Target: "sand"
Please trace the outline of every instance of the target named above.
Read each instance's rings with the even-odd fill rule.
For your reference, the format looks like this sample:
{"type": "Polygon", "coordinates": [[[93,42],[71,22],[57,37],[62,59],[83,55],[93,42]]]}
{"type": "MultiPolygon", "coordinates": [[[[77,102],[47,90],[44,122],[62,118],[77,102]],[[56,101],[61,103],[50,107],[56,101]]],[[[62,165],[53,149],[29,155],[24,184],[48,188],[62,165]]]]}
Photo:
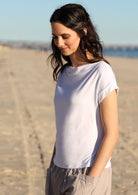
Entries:
{"type": "MultiPolygon", "coordinates": [[[[50,66],[48,66],[46,60],[49,53],[31,50],[11,49],[1,47],[0,51],[0,120],[0,195],[40,195],[44,194],[46,169],[49,165],[55,139],[55,123],[53,101],[55,83],[52,79],[52,71],[50,66]]],[[[138,97],[138,59],[134,59],[113,57],[107,57],[111,64],[116,76],[120,90],[118,98],[119,112],[119,125],[120,137],[112,156],[113,176],[112,195],[136,195],[138,191],[138,165],[138,141],[137,143],[138,133],[137,128],[138,124],[137,120],[138,112],[138,105],[137,101],[138,97]]]]}

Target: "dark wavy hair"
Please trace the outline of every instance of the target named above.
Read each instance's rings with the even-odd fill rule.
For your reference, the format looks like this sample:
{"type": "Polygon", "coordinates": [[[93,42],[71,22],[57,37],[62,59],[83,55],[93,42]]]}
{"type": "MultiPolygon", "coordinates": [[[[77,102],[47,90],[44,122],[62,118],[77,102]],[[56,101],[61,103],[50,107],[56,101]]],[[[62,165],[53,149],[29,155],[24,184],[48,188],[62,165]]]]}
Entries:
{"type": "MultiPolygon", "coordinates": [[[[97,62],[102,60],[108,63],[104,58],[103,55],[103,48],[100,42],[99,36],[98,35],[93,24],[92,23],[90,18],[89,15],[84,8],[84,7],[79,4],[66,4],[60,8],[55,10],[50,19],[50,22],[58,22],[71,29],[75,31],[80,37],[80,43],[79,47],[82,53],[83,58],[86,62],[91,63],[97,62]],[[91,59],[88,59],[86,53],[86,51],[90,52],[93,56],[95,58],[91,59]],[[87,33],[86,35],[83,28],[87,29],[87,33]]],[[[69,56],[64,56],[58,48],[54,43],[54,41],[52,38],[51,48],[52,46],[52,54],[49,56],[51,61],[51,64],[54,70],[53,71],[53,77],[55,81],[58,79],[59,71],[63,72],[64,69],[67,64],[71,65],[71,61],[69,56]],[[67,63],[63,63],[65,59],[67,63]]]]}

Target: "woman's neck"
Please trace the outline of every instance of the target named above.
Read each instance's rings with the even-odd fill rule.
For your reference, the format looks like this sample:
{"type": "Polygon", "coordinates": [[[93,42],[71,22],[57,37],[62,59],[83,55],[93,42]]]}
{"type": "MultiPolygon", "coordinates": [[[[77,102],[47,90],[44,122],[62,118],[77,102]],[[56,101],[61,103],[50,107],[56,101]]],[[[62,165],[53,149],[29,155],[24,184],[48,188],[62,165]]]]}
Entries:
{"type": "MultiPolygon", "coordinates": [[[[84,60],[84,57],[80,51],[75,52],[74,54],[70,55],[70,59],[72,64],[72,67],[76,67],[81,66],[87,64],[88,64],[88,60],[87,62],[85,58],[84,60]]],[[[87,52],[86,54],[88,59],[94,59],[92,55],[93,54],[91,54],[87,52]]]]}

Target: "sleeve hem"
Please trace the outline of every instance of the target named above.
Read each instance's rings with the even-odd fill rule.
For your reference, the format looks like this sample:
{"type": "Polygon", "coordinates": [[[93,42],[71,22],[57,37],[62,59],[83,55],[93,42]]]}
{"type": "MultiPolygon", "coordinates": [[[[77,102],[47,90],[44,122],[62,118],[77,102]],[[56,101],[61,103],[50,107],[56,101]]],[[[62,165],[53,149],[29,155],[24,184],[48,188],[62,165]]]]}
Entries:
{"type": "Polygon", "coordinates": [[[111,92],[116,89],[117,91],[117,97],[119,93],[119,87],[117,86],[113,86],[115,85],[111,86],[110,88],[104,90],[104,94],[103,92],[102,94],[99,98],[98,104],[99,103],[100,104],[105,97],[111,92]]]}

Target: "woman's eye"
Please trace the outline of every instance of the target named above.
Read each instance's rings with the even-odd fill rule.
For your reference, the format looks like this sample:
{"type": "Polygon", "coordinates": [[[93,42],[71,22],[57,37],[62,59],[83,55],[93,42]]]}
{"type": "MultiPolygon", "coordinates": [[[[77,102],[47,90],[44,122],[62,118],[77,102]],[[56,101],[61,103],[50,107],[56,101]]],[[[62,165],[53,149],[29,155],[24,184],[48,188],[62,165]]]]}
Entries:
{"type": "Polygon", "coordinates": [[[66,39],[70,38],[68,37],[70,36],[64,36],[61,38],[66,39]]]}
{"type": "MultiPolygon", "coordinates": [[[[64,35],[63,34],[62,39],[68,39],[70,37],[68,35],[64,35]]],[[[57,40],[59,38],[56,36],[52,36],[53,41],[54,40],[57,40]]]]}

